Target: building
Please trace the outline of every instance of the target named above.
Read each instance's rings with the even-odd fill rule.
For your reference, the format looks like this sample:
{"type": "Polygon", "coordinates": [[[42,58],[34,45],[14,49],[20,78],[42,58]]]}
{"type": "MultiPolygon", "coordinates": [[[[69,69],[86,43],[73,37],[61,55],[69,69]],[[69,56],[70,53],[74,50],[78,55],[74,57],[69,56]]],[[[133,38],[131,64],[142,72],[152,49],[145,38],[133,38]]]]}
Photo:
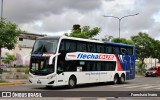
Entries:
{"type": "Polygon", "coordinates": [[[15,49],[11,50],[10,50],[3,48],[2,51],[2,58],[6,57],[5,53],[6,55],[6,53],[13,54],[15,55],[17,59],[15,63],[14,61],[14,64],[19,65],[29,65],[30,56],[32,48],[34,43],[37,38],[47,36],[43,34],[24,33],[21,33],[18,39],[18,41],[15,47],[15,49]]]}

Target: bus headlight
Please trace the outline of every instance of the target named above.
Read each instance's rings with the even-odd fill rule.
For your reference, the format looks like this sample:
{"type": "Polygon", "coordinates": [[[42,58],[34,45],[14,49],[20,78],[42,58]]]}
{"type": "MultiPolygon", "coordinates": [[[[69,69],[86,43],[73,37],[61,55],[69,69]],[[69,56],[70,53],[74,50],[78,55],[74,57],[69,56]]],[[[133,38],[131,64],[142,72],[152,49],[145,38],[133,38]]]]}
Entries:
{"type": "Polygon", "coordinates": [[[54,75],[48,76],[47,79],[51,79],[57,75],[55,73],[54,75]]]}

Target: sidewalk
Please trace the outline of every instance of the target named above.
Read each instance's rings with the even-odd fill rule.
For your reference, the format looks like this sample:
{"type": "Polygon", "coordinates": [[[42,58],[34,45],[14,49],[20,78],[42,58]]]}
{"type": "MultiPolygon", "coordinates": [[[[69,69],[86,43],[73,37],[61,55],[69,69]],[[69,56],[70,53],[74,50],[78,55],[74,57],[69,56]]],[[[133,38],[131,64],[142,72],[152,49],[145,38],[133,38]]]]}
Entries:
{"type": "Polygon", "coordinates": [[[137,75],[136,73],[135,77],[145,77],[142,75],[137,75]]]}
{"type": "Polygon", "coordinates": [[[6,86],[10,85],[23,84],[29,83],[28,79],[8,79],[4,80],[8,82],[4,83],[0,83],[0,86],[6,86]]]}

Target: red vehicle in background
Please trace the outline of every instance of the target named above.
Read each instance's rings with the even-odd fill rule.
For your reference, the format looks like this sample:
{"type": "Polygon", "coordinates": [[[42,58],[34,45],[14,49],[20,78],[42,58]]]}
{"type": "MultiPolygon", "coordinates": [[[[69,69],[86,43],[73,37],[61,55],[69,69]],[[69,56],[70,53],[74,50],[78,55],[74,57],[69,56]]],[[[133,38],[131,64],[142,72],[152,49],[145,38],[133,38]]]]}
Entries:
{"type": "Polygon", "coordinates": [[[156,77],[160,75],[160,66],[154,66],[152,67],[147,70],[145,75],[146,77],[151,76],[155,76],[156,77]]]}

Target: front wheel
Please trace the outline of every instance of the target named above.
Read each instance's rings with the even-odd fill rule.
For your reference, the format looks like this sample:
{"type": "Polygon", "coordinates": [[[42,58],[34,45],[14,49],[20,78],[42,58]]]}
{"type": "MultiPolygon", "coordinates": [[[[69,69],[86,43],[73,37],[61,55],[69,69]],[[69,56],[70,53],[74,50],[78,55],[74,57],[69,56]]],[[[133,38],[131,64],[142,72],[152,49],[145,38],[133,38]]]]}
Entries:
{"type": "Polygon", "coordinates": [[[76,85],[76,78],[75,77],[71,77],[68,82],[68,87],[70,88],[74,88],[76,85]]]}

